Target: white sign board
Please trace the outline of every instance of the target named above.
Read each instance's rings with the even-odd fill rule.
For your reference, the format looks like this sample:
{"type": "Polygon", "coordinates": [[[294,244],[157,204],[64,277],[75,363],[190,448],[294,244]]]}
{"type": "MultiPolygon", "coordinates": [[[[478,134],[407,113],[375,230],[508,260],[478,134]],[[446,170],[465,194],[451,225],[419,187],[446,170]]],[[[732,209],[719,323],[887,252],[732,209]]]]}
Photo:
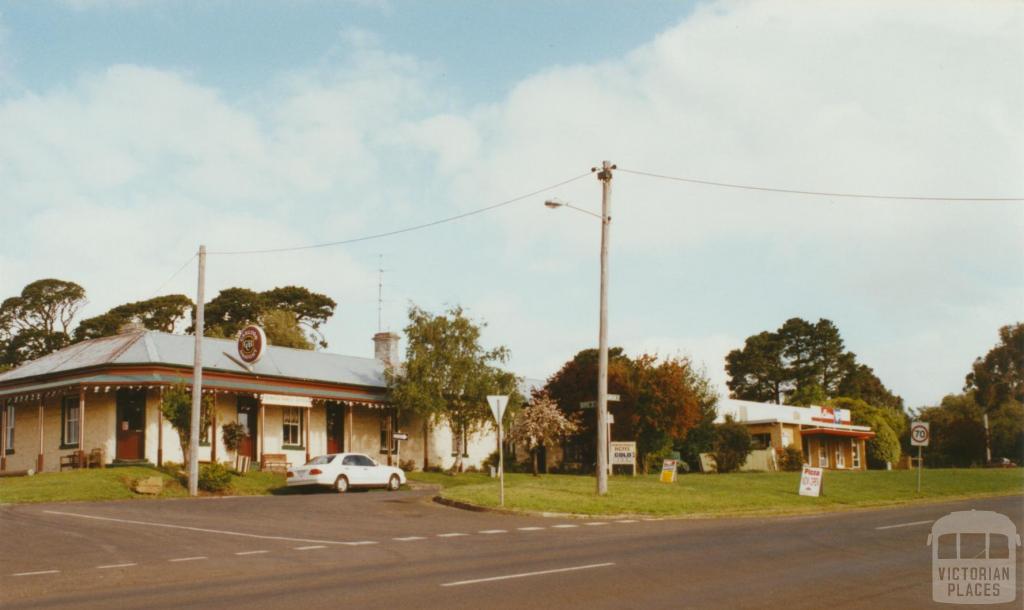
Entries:
{"type": "Polygon", "coordinates": [[[636,442],[610,442],[610,448],[611,458],[610,463],[613,465],[626,465],[631,466],[635,464],[636,456],[636,442]]]}
{"type": "Polygon", "coordinates": [[[823,477],[823,469],[804,466],[802,472],[799,488],[799,495],[816,497],[820,496],[823,477]]]}
{"type": "Polygon", "coordinates": [[[489,395],[487,398],[489,405],[496,422],[501,422],[503,418],[503,415],[507,406],[509,397],[506,395],[489,395]]]}
{"type": "Polygon", "coordinates": [[[312,399],[308,397],[286,395],[268,394],[262,394],[262,403],[266,405],[308,408],[312,408],[312,399]]]}
{"type": "Polygon", "coordinates": [[[911,446],[928,446],[930,441],[930,425],[928,422],[918,421],[913,421],[910,428],[911,446]]]}
{"type": "Polygon", "coordinates": [[[407,433],[406,433],[397,432],[392,434],[392,436],[393,440],[400,441],[405,441],[409,438],[407,433]]]}

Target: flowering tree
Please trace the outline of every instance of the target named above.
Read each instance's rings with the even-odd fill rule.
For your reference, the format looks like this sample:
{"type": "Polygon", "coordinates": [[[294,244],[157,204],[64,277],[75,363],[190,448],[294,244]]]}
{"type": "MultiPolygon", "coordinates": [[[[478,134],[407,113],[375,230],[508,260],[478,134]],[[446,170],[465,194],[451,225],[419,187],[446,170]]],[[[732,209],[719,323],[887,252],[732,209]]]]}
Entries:
{"type": "Polygon", "coordinates": [[[569,418],[559,409],[557,404],[544,393],[536,394],[528,406],[520,411],[516,417],[510,435],[512,441],[526,443],[530,451],[534,476],[538,476],[538,452],[540,448],[556,442],[577,431],[579,426],[574,418],[569,418]]]}

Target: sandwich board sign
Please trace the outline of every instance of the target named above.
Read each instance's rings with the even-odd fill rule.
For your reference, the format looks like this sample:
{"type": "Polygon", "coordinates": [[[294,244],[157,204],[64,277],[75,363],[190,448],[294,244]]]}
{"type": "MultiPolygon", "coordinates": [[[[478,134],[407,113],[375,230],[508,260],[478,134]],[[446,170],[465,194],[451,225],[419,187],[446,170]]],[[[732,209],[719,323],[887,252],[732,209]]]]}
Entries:
{"type": "Polygon", "coordinates": [[[819,497],[821,492],[823,477],[823,469],[810,467],[804,464],[802,471],[799,488],[799,495],[804,496],[819,497]]]}
{"type": "Polygon", "coordinates": [[[664,459],[660,478],[660,482],[667,483],[674,483],[676,479],[677,463],[679,461],[672,459],[664,459]]]}

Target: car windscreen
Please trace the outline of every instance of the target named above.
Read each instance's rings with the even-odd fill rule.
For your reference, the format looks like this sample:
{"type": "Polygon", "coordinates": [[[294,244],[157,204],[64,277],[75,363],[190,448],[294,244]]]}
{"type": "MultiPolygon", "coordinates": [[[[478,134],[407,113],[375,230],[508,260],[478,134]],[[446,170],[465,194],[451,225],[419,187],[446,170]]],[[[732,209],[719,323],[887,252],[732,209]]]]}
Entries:
{"type": "Polygon", "coordinates": [[[325,455],[321,456],[317,456],[306,463],[306,465],[321,465],[328,464],[332,462],[336,456],[334,455],[325,455]]]}

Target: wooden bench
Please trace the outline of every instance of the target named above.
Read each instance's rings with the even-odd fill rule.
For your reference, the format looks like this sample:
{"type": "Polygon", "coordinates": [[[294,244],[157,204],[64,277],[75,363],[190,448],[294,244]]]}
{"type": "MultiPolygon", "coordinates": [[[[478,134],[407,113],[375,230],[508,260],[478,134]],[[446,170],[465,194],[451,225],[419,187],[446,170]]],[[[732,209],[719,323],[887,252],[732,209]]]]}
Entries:
{"type": "Polygon", "coordinates": [[[261,470],[267,472],[277,472],[286,473],[290,465],[286,454],[270,453],[266,453],[261,456],[261,470]]]}
{"type": "Polygon", "coordinates": [[[86,459],[84,451],[78,450],[60,457],[60,470],[62,471],[66,468],[76,469],[81,468],[86,464],[86,459]]]}

